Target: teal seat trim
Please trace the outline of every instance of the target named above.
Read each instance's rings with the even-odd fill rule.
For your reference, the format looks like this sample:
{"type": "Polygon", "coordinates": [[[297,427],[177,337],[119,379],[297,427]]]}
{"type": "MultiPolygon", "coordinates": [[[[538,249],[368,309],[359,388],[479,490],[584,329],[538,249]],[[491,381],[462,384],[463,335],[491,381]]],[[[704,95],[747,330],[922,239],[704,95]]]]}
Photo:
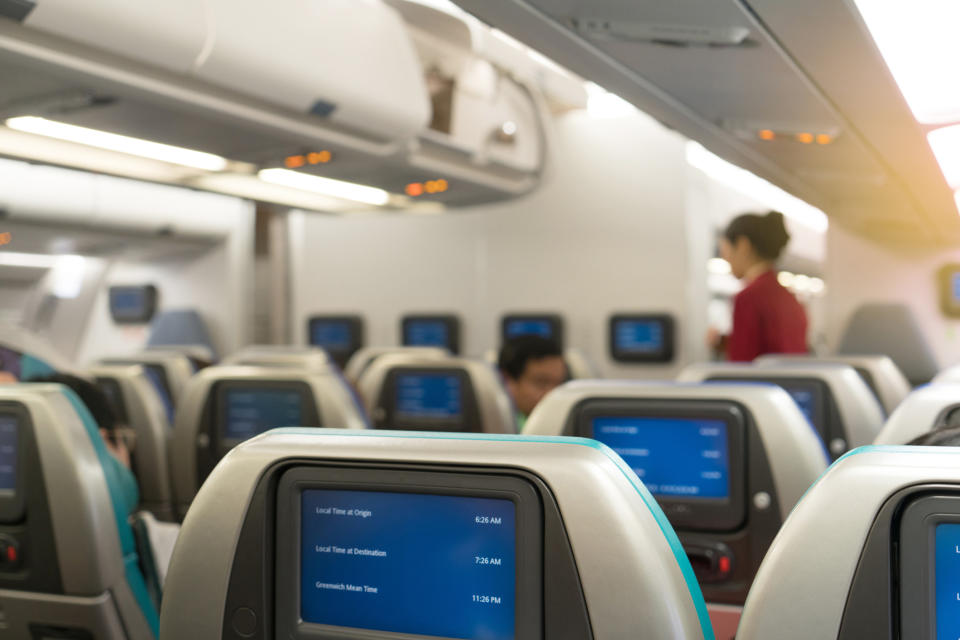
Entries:
{"type": "Polygon", "coordinates": [[[20,380],[26,380],[53,375],[58,372],[46,362],[28,354],[21,355],[21,365],[20,380]]]}
{"type": "Polygon", "coordinates": [[[268,434],[283,434],[319,437],[332,435],[358,437],[385,437],[415,439],[478,441],[504,441],[522,443],[558,444],[585,446],[603,454],[613,462],[634,488],[652,515],[669,545],[683,576],[697,614],[704,640],[716,640],[705,601],[692,567],[676,533],[658,503],[633,470],[611,449],[602,443],[591,439],[577,437],[488,434],[429,433],[396,431],[324,429],[292,427],[272,430],[268,434]]]}
{"type": "Polygon", "coordinates": [[[139,568],[133,531],[128,521],[128,517],[139,501],[135,480],[130,471],[110,454],[99,432],[99,428],[86,406],[71,389],[63,387],[62,391],[80,418],[102,468],[110,497],[122,553],[126,581],[154,636],[159,637],[159,616],[150,596],[143,576],[139,568]]]}

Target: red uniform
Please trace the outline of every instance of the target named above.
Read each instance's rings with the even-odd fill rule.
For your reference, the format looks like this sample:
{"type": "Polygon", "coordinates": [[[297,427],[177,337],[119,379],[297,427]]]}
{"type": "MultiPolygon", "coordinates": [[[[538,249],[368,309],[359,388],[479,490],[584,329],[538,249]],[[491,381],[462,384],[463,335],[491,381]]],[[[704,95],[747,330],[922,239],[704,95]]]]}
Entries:
{"type": "Polygon", "coordinates": [[[732,330],[727,343],[727,358],[731,361],[751,361],[760,355],[769,354],[807,353],[807,319],[804,309],[794,296],[778,282],[776,272],[771,270],[759,276],[742,290],[735,298],[732,330]]]}

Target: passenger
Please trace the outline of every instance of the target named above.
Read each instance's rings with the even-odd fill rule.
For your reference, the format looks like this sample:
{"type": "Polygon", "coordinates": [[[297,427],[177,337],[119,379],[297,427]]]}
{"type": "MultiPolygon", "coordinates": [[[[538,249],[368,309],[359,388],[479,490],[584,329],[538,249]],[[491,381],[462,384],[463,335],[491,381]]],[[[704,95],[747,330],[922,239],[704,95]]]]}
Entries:
{"type": "Polygon", "coordinates": [[[708,335],[708,344],[718,352],[724,352],[727,360],[747,362],[765,354],[807,353],[807,319],[804,309],[794,296],[779,283],[775,264],[790,239],[781,213],[772,211],[765,215],[749,214],[740,215],[730,222],[720,241],[721,256],[730,264],[733,275],[742,280],[746,286],[734,299],[732,331],[729,336],[722,336],[712,328],[708,335]]]}
{"type": "Polygon", "coordinates": [[[131,470],[131,457],[132,439],[131,430],[124,428],[119,424],[104,392],[91,382],[75,376],[64,374],[55,374],[38,378],[31,378],[28,382],[61,384],[73,390],[84,404],[97,424],[101,436],[110,454],[109,459],[110,468],[103,471],[113,475],[121,489],[127,514],[133,514],[139,502],[139,490],[136,479],[131,470]]]}
{"type": "Polygon", "coordinates": [[[546,394],[569,379],[569,373],[560,347],[556,342],[539,336],[525,335],[508,340],[500,351],[498,365],[517,414],[518,429],[522,431],[528,417],[535,407],[546,394]]]}

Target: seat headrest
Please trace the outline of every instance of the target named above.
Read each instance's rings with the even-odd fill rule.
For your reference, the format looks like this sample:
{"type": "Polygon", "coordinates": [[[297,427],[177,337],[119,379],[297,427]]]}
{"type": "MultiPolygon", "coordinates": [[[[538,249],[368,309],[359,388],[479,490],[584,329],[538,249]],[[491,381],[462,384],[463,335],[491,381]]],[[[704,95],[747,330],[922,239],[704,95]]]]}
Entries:
{"type": "Polygon", "coordinates": [[[445,358],[451,355],[446,349],[436,347],[406,346],[404,347],[367,347],[357,350],[350,358],[344,370],[344,375],[351,383],[356,384],[373,361],[382,356],[396,354],[404,354],[417,355],[423,357],[432,357],[445,358]]]}
{"type": "Polygon", "coordinates": [[[139,570],[133,534],[126,519],[137,502],[136,486],[128,472],[110,455],[87,408],[71,390],[58,384],[0,385],[0,423],[5,433],[1,456],[15,460],[14,481],[2,480],[8,486],[0,498],[0,537],[21,552],[17,574],[0,571],[0,590],[4,590],[4,610],[15,637],[31,637],[30,624],[71,626],[78,620],[87,620],[95,637],[140,639],[156,637],[157,612],[139,570]],[[118,636],[116,630],[126,627],[127,636],[118,636]]]}
{"type": "Polygon", "coordinates": [[[449,356],[444,358],[423,356],[415,354],[390,354],[376,359],[367,369],[357,384],[374,428],[383,429],[501,433],[516,433],[516,421],[509,398],[497,373],[483,362],[449,356]]]}
{"type": "Polygon", "coordinates": [[[184,513],[200,485],[219,460],[238,443],[271,428],[285,426],[327,427],[351,429],[367,429],[366,417],[337,369],[307,369],[240,366],[214,366],[199,372],[190,381],[178,410],[174,427],[171,454],[172,458],[174,490],[180,512],[184,513]]]}
{"type": "Polygon", "coordinates": [[[166,582],[161,633],[163,639],[218,636],[225,616],[254,624],[273,609],[278,637],[302,638],[328,625],[350,628],[373,640],[401,633],[422,636],[571,640],[585,638],[713,638],[704,602],[679,542],[658,506],[633,473],[605,447],[588,440],[504,436],[283,429],[246,442],[225,459],[203,487],[182,528],[166,582]],[[244,611],[231,610],[242,589],[244,611]],[[264,539],[265,532],[276,532],[275,542],[264,539]]]}
{"type": "Polygon", "coordinates": [[[323,349],[319,347],[304,347],[273,345],[253,345],[244,348],[225,359],[222,365],[241,365],[272,367],[290,367],[302,369],[326,369],[337,368],[336,364],[329,354],[323,349]]]}
{"type": "Polygon", "coordinates": [[[198,311],[191,309],[159,311],[153,320],[148,341],[148,347],[189,345],[200,345],[208,349],[214,360],[217,360],[217,350],[212,341],[205,321],[198,311]]]}
{"type": "Polygon", "coordinates": [[[910,307],[900,303],[872,303],[863,305],[853,313],[838,344],[837,353],[845,355],[868,355],[881,353],[889,355],[912,384],[917,385],[929,382],[936,374],[939,369],[937,362],[920,326],[910,307]]]}
{"type": "MultiPolygon", "coordinates": [[[[854,450],[836,462],[799,502],[766,556],[746,602],[737,636],[738,640],[780,639],[784,640],[899,637],[924,638],[942,637],[931,628],[939,614],[948,613],[955,621],[957,587],[948,581],[956,576],[955,546],[960,545],[957,533],[960,516],[960,451],[954,448],[870,446],[854,450]],[[934,589],[937,566],[946,579],[945,586],[934,589]],[[898,629],[890,628],[893,620],[901,621],[898,629]]],[[[956,634],[956,627],[949,627],[951,638],[956,634]]]]}
{"type": "Polygon", "coordinates": [[[873,444],[884,445],[904,445],[938,427],[943,426],[950,412],[960,407],[960,383],[929,384],[914,390],[891,415],[873,444]]]}
{"type": "Polygon", "coordinates": [[[813,356],[786,354],[788,355],[768,355],[757,358],[754,363],[762,366],[806,362],[832,364],[844,364],[852,367],[858,372],[874,393],[888,415],[894,411],[899,404],[912,390],[909,382],[890,357],[883,355],[813,356]]]}
{"type": "Polygon", "coordinates": [[[731,363],[694,364],[684,369],[676,379],[683,382],[732,381],[737,380],[774,383],[786,389],[816,427],[832,456],[836,457],[853,447],[871,444],[883,425],[884,415],[877,399],[862,377],[850,366],[841,364],[810,362],[793,362],[762,365],[731,363]]]}

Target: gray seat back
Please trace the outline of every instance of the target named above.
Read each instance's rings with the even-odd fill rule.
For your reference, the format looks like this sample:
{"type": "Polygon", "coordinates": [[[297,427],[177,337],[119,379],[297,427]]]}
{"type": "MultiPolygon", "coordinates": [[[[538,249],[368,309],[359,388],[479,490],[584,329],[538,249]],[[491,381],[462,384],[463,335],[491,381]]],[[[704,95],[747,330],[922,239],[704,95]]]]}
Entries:
{"type": "Polygon", "coordinates": [[[960,451],[950,447],[864,447],[837,461],[796,506],[765,558],[747,600],[737,635],[738,640],[808,640],[861,640],[865,638],[956,638],[956,547],[960,545],[960,451]]]}
{"type": "Polygon", "coordinates": [[[409,354],[424,357],[435,357],[444,358],[450,356],[450,352],[445,349],[437,347],[417,347],[408,346],[404,347],[365,347],[358,350],[351,356],[344,370],[344,375],[351,384],[356,384],[373,361],[382,356],[398,354],[409,354]]]}
{"type": "Polygon", "coordinates": [[[884,354],[890,357],[914,387],[929,382],[938,372],[939,366],[918,322],[908,305],[899,303],[873,303],[862,305],[853,313],[835,351],[841,355],[867,355],[884,354]]]}
{"type": "Polygon", "coordinates": [[[246,442],[225,459],[201,491],[182,528],[168,576],[161,625],[161,639],[218,638],[235,630],[265,638],[353,637],[369,639],[446,637],[568,640],[634,638],[664,640],[713,638],[703,600],[673,531],[638,479],[609,450],[582,439],[534,439],[525,437],[283,429],[246,442]]]}
{"type": "Polygon", "coordinates": [[[936,428],[950,424],[958,426],[956,413],[960,406],[960,382],[954,383],[933,384],[921,387],[913,391],[889,417],[874,443],[880,445],[904,445],[936,428]]]}

